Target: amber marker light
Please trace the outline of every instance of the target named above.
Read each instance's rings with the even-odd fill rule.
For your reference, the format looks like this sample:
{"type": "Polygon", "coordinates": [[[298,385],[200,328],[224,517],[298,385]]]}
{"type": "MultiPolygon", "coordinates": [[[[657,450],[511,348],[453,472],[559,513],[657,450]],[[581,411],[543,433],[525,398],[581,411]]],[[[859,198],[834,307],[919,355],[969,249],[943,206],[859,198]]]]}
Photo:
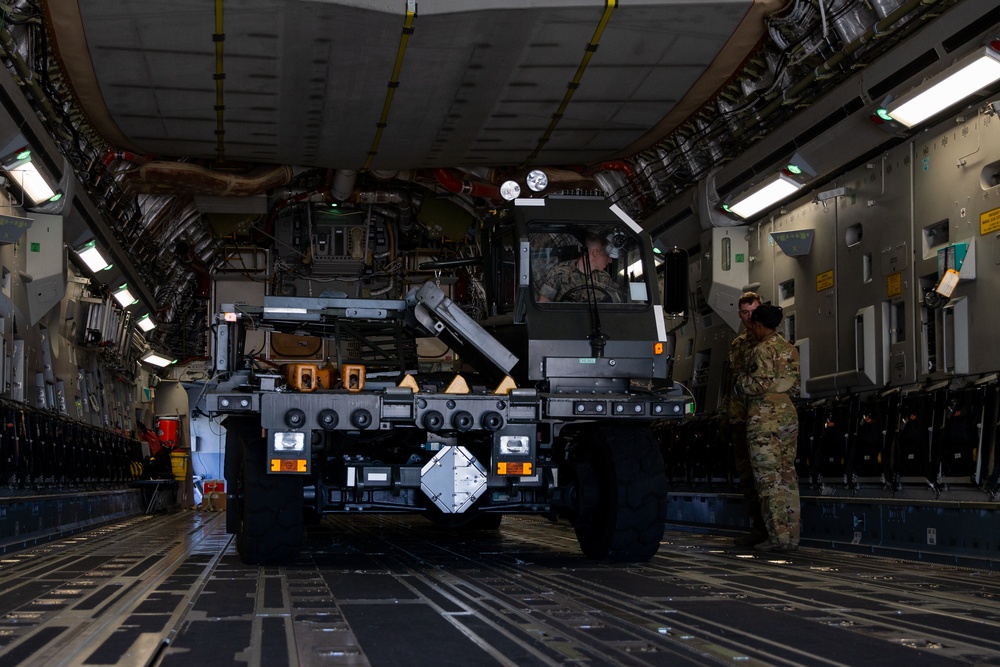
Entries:
{"type": "Polygon", "coordinates": [[[497,475],[518,475],[520,476],[531,475],[532,465],[530,462],[498,462],[497,467],[497,475]]]}
{"type": "Polygon", "coordinates": [[[663,342],[656,342],[653,349],[654,355],[662,355],[664,351],[664,346],[663,342]]]}
{"type": "Polygon", "coordinates": [[[288,459],[271,459],[271,472],[290,472],[303,473],[307,471],[306,462],[305,460],[288,459]]]}

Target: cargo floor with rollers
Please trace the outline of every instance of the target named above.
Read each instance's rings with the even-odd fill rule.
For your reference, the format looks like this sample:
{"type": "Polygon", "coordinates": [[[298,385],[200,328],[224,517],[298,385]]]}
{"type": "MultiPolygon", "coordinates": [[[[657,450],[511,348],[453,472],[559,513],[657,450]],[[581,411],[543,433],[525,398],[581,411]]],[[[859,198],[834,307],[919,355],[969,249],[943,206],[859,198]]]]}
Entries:
{"type": "Polygon", "coordinates": [[[465,534],[438,529],[417,516],[361,515],[328,517],[308,529],[305,548],[297,562],[276,568],[241,564],[221,512],[182,511],[130,517],[67,538],[4,554],[0,568],[0,664],[21,665],[434,665],[965,665],[1000,664],[1000,572],[806,548],[779,558],[732,546],[732,538],[668,531],[658,555],[646,564],[592,563],[580,555],[572,528],[533,517],[506,517],[498,531],[465,534]]]}

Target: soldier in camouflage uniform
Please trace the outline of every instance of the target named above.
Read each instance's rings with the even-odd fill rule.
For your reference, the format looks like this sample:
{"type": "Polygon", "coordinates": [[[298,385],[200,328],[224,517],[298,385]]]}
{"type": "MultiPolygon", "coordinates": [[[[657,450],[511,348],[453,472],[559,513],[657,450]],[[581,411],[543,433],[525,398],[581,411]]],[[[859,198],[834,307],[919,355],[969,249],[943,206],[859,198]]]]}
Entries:
{"type": "Polygon", "coordinates": [[[723,382],[724,392],[721,408],[725,422],[721,427],[725,429],[722,440],[728,440],[732,448],[734,465],[751,521],[751,531],[748,535],[737,537],[734,541],[737,546],[753,546],[767,539],[768,535],[762,516],[760,498],[756,491],[753,473],[747,447],[747,432],[745,400],[735,385],[735,378],[746,370],[746,359],[758,340],[747,329],[751,314],[762,303],[755,292],[747,291],[738,300],[738,313],[744,328],[732,342],[729,353],[727,374],[723,382]]]}
{"type": "Polygon", "coordinates": [[[595,299],[599,302],[610,300],[618,304],[622,301],[620,293],[606,269],[612,263],[612,256],[606,251],[604,238],[599,235],[591,235],[586,238],[585,252],[577,259],[558,264],[548,273],[538,291],[538,301],[545,302],[565,300],[576,302],[585,302],[595,299]],[[594,289],[586,289],[589,285],[594,285],[594,289]]]}
{"type": "Polygon", "coordinates": [[[800,384],[799,359],[797,349],[775,331],[782,318],[782,308],[772,305],[761,305],[752,314],[748,328],[758,341],[748,355],[746,369],[736,377],[736,383],[746,397],[748,450],[769,540],[755,546],[756,550],[778,552],[792,551],[798,547],[800,535],[800,509],[797,477],[794,463],[797,445],[798,417],[790,396],[798,393],[800,384]]]}

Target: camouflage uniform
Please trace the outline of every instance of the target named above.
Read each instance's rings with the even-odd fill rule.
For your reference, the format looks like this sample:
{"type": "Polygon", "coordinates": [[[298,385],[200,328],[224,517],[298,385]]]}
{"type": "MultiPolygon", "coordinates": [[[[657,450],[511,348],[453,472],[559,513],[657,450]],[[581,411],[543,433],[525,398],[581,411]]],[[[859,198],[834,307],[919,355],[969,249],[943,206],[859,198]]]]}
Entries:
{"type": "Polygon", "coordinates": [[[724,382],[725,393],[722,404],[722,410],[727,420],[729,441],[733,452],[734,465],[751,521],[754,533],[762,533],[766,530],[761,508],[760,498],[756,491],[753,472],[747,447],[747,430],[745,401],[741,391],[737,396],[735,378],[740,374],[746,372],[748,356],[757,343],[757,339],[744,329],[732,342],[728,356],[729,366],[728,374],[724,382]]]}
{"type": "Polygon", "coordinates": [[[798,351],[776,332],[756,344],[749,354],[745,371],[737,377],[737,384],[747,398],[747,442],[757,490],[760,497],[765,524],[772,544],[797,547],[800,535],[800,513],[799,494],[794,462],[797,447],[798,417],[789,394],[798,393],[800,380],[798,351]]]}
{"type": "MultiPolygon", "coordinates": [[[[571,296],[569,301],[578,302],[585,302],[591,299],[591,290],[581,289],[588,284],[586,274],[580,271],[577,266],[577,260],[559,263],[547,274],[538,292],[540,297],[544,297],[552,301],[558,301],[567,291],[580,287],[571,296]]],[[[597,289],[593,290],[598,301],[606,300],[601,288],[610,294],[614,302],[621,302],[620,294],[608,272],[601,270],[593,270],[591,274],[591,280],[597,289]]]]}

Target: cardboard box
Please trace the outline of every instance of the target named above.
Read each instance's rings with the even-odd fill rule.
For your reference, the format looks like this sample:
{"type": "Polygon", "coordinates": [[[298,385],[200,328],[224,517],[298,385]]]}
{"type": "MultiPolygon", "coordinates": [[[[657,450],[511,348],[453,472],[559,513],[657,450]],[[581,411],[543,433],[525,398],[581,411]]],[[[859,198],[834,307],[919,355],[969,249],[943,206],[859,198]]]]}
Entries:
{"type": "Polygon", "coordinates": [[[202,501],[198,508],[200,511],[225,511],[226,507],[226,493],[214,492],[212,493],[205,493],[202,498],[202,501]]]}
{"type": "Polygon", "coordinates": [[[225,511],[226,507],[226,494],[224,493],[217,492],[215,493],[209,494],[211,506],[214,511],[225,511]]]}

